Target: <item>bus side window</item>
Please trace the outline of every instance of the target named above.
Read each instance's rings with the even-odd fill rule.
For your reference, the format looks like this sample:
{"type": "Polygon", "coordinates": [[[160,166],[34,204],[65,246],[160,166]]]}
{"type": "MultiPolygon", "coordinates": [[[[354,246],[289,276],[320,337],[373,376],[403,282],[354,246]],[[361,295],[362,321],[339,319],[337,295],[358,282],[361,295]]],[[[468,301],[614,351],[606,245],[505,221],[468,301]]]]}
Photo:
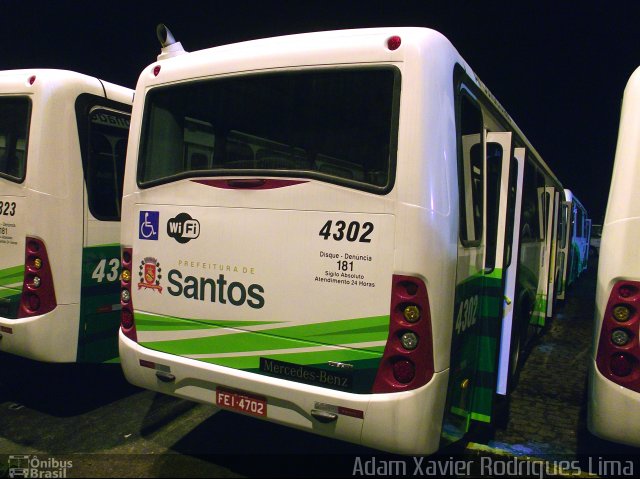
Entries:
{"type": "MultiPolygon", "coordinates": [[[[514,156],[510,161],[511,165],[508,179],[507,218],[515,218],[515,210],[517,195],[517,181],[519,165],[517,160],[514,156]]],[[[505,235],[505,260],[504,262],[506,268],[511,264],[512,256],[512,248],[514,229],[514,221],[507,221],[507,229],[505,235]]]]}
{"type": "Polygon", "coordinates": [[[479,246],[482,238],[483,222],[483,145],[483,136],[484,132],[482,114],[478,105],[462,91],[459,97],[458,124],[458,157],[460,201],[460,240],[464,247],[479,246]]]}
{"type": "Polygon", "coordinates": [[[521,241],[536,241],[540,239],[540,220],[538,204],[537,183],[537,171],[530,161],[525,162],[522,203],[521,226],[521,241]]]}
{"type": "Polygon", "coordinates": [[[558,228],[557,232],[558,240],[557,239],[559,247],[564,247],[566,243],[566,234],[567,224],[566,220],[567,212],[567,206],[563,203],[561,206],[561,212],[558,218],[558,228]]]}
{"type": "Polygon", "coordinates": [[[129,128],[129,115],[111,110],[101,109],[95,109],[90,113],[89,128],[89,143],[87,165],[87,182],[88,202],[91,213],[95,218],[105,221],[119,221],[124,173],[124,166],[129,128]]]}
{"type": "Polygon", "coordinates": [[[537,171],[536,177],[539,202],[539,231],[539,236],[536,238],[540,240],[545,240],[547,234],[548,216],[550,205],[550,196],[545,189],[546,185],[544,176],[542,175],[540,171],[537,171]]]}
{"type": "Polygon", "coordinates": [[[117,188],[116,197],[121,198],[123,193],[123,189],[124,171],[126,156],[127,144],[127,138],[122,138],[116,142],[115,149],[116,173],[117,182],[116,186],[117,188]]]}
{"type": "Polygon", "coordinates": [[[495,267],[496,255],[496,247],[498,232],[498,216],[500,208],[500,194],[503,153],[502,146],[498,143],[491,142],[486,144],[487,168],[487,208],[486,221],[487,225],[486,234],[486,256],[485,263],[488,269],[492,269],[495,267]]]}
{"type": "Polygon", "coordinates": [[[30,117],[30,99],[21,97],[4,97],[0,99],[0,173],[9,177],[12,181],[16,181],[20,182],[24,179],[26,162],[26,141],[29,127],[30,117]]]}

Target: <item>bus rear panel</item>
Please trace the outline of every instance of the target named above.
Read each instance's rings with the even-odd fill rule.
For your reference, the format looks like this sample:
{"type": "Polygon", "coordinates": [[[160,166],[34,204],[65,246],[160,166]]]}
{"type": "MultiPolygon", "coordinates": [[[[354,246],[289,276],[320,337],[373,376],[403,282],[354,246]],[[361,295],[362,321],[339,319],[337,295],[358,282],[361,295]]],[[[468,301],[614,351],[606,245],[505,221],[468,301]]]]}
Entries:
{"type": "Polygon", "coordinates": [[[539,330],[552,310],[547,302],[555,243],[552,230],[560,186],[550,170],[443,35],[428,29],[390,28],[315,33],[260,40],[167,57],[163,54],[140,75],[134,107],[123,199],[120,355],[125,376],[132,384],[386,451],[409,454],[428,454],[467,433],[471,421],[491,422],[498,373],[512,377],[520,358],[509,343],[524,344],[531,325],[539,330]],[[499,342],[504,310],[516,319],[504,349],[499,342]],[[521,220],[529,232],[519,231],[519,204],[530,213],[521,220]],[[515,281],[529,265],[532,269],[525,282],[515,281]],[[505,295],[513,299],[511,308],[502,305],[505,295]],[[489,198],[499,207],[486,207],[489,198]]]}
{"type": "Polygon", "coordinates": [[[0,251],[0,350],[33,359],[52,362],[101,361],[112,360],[117,356],[117,331],[119,316],[119,217],[131,98],[131,91],[78,73],[59,70],[32,69],[0,72],[0,200],[1,204],[0,251]]]}
{"type": "MultiPolygon", "coordinates": [[[[130,277],[123,280],[123,321],[120,350],[125,374],[135,384],[334,437],[389,450],[423,452],[437,450],[448,375],[434,366],[430,303],[425,278],[415,270],[398,270],[395,259],[398,205],[395,195],[401,72],[392,62],[320,65],[215,76],[151,88],[145,92],[137,166],[128,170],[124,197],[123,267],[130,266],[130,277]],[[132,172],[136,193],[127,194],[132,172]]],[[[383,43],[375,55],[382,59],[389,53],[383,43]]],[[[162,68],[169,79],[174,74],[167,61],[162,68]]]]}

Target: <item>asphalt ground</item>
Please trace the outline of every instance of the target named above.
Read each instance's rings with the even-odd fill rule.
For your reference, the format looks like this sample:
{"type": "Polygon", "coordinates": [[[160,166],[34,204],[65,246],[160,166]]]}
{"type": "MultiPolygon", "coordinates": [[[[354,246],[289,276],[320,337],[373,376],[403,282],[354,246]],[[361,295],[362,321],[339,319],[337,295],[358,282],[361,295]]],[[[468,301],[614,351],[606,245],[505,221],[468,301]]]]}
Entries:
{"type": "Polygon", "coordinates": [[[586,376],[591,343],[596,270],[594,263],[572,288],[566,301],[560,305],[545,334],[530,344],[517,388],[501,409],[501,420],[498,427],[476,431],[467,440],[427,458],[409,458],[392,456],[344,442],[325,438],[199,404],[139,389],[127,383],[118,365],[46,364],[0,353],[0,476],[15,472],[15,464],[29,464],[25,471],[33,477],[137,477],[317,477],[359,475],[443,475],[463,477],[503,476],[534,477],[566,475],[588,477],[625,474],[640,475],[640,461],[630,465],[622,460],[640,458],[640,450],[607,442],[593,436],[586,429],[586,376]],[[613,457],[623,466],[603,467],[601,463],[613,457]]]}

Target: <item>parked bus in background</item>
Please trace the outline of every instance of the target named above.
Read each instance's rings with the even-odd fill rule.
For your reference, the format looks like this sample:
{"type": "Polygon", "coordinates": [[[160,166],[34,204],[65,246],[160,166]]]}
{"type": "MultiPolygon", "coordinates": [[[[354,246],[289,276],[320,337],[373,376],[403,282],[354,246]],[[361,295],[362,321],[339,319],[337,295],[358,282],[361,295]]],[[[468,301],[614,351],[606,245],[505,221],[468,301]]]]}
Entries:
{"type": "Polygon", "coordinates": [[[631,75],[624,92],[619,131],[611,184],[601,239],[596,292],[594,342],[590,365],[588,415],[588,428],[595,435],[605,439],[640,447],[640,347],[638,329],[640,322],[640,256],[638,252],[638,239],[640,235],[640,192],[637,187],[640,177],[640,67],[631,75]]]}
{"type": "Polygon", "coordinates": [[[560,225],[567,225],[566,230],[558,231],[558,256],[560,276],[558,283],[558,299],[565,299],[566,291],[587,268],[590,249],[591,223],[586,209],[570,189],[565,189],[565,200],[562,206],[561,216],[565,219],[560,225]]]}
{"type": "Polygon", "coordinates": [[[117,336],[119,317],[119,225],[124,165],[132,99],[132,90],[74,72],[58,70],[35,69],[0,72],[0,261],[0,351],[48,362],[105,361],[117,358],[117,336]]]}
{"type": "Polygon", "coordinates": [[[123,199],[121,364],[129,381],[142,387],[225,408],[307,431],[393,452],[424,455],[465,434],[473,423],[492,421],[496,399],[512,388],[525,340],[545,324],[554,293],[555,229],[563,187],[530,143],[446,38],[431,29],[387,28],[312,33],[250,41],[186,54],[161,25],[158,32],[164,47],[159,59],[141,72],[134,103],[123,199]]]}
{"type": "Polygon", "coordinates": [[[590,245],[589,251],[589,255],[595,257],[599,256],[601,238],[602,232],[602,225],[598,224],[592,225],[589,245],[590,245]]]}

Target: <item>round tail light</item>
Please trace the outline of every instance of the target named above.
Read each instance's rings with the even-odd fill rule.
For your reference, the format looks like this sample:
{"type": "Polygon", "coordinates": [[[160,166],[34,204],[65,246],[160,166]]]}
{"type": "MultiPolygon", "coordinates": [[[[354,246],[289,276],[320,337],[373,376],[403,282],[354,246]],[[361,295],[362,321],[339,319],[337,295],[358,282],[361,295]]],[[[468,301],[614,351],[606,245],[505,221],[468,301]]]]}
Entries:
{"type": "Polygon", "coordinates": [[[415,376],[415,366],[411,361],[407,360],[397,360],[393,365],[393,373],[394,377],[397,381],[401,383],[406,384],[412,381],[415,376]]]}
{"type": "Polygon", "coordinates": [[[126,329],[129,329],[134,325],[132,312],[128,309],[123,309],[121,312],[121,323],[122,327],[126,329]]]}
{"type": "Polygon", "coordinates": [[[629,357],[625,354],[619,353],[612,356],[610,363],[610,367],[613,374],[620,377],[624,377],[629,375],[632,371],[632,363],[629,357]]]}

